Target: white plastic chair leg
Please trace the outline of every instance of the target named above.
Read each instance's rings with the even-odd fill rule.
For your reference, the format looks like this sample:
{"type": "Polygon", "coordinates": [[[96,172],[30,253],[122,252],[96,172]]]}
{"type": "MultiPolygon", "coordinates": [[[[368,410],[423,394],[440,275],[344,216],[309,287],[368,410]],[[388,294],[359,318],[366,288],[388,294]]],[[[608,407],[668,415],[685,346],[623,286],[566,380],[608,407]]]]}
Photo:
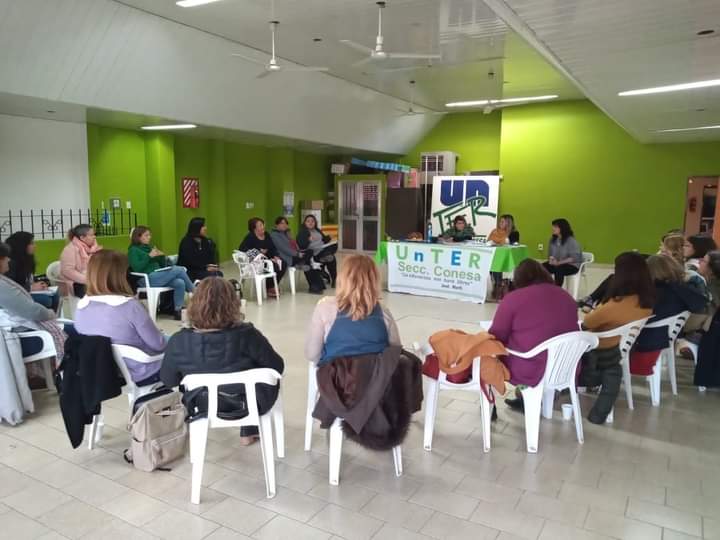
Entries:
{"type": "Polygon", "coordinates": [[[280,291],[276,275],[272,277],[277,297],[279,298],[280,294],[280,291]]]}
{"type": "Polygon", "coordinates": [[[614,422],[614,407],[613,407],[607,417],[605,423],[607,423],[609,424],[614,422]]]}
{"type": "Polygon", "coordinates": [[[539,433],[539,427],[543,393],[542,383],[535,387],[529,387],[522,390],[522,394],[524,406],[525,425],[526,435],[526,443],[528,453],[537,453],[538,449],[539,433]]]}
{"type": "Polygon", "coordinates": [[[93,450],[96,444],[101,440],[102,436],[102,432],[103,422],[102,415],[94,415],[88,431],[88,449],[93,450]]]}
{"type": "Polygon", "coordinates": [[[626,399],[629,410],[634,410],[634,405],[632,389],[632,385],[630,369],[629,362],[626,358],[622,360],[621,365],[623,372],[623,376],[622,380],[626,395],[626,399]]]}
{"type": "MultiPolygon", "coordinates": [[[[491,404],[484,392],[481,392],[480,398],[482,431],[483,447],[483,451],[486,453],[490,451],[491,445],[491,404]]],[[[488,386],[489,391],[492,392],[492,388],[488,386]]]]}
{"type": "Polygon", "coordinates": [[[432,451],[432,443],[437,407],[439,388],[439,382],[433,378],[426,377],[427,385],[425,396],[425,412],[424,437],[423,446],[426,451],[432,451]]]}
{"type": "Polygon", "coordinates": [[[305,431],[305,451],[311,451],[313,420],[312,414],[317,398],[318,391],[317,387],[316,372],[314,364],[310,363],[308,365],[308,390],[306,416],[305,431]]]}
{"type": "Polygon", "coordinates": [[[677,382],[677,376],[675,362],[675,350],[674,343],[671,343],[671,347],[663,351],[667,361],[667,368],[669,375],[670,382],[673,395],[678,395],[677,382]]]}
{"type": "Polygon", "coordinates": [[[48,391],[52,391],[54,388],[54,381],[52,367],[53,358],[46,358],[41,361],[45,379],[48,391]]]}
{"type": "Polygon", "coordinates": [[[263,281],[262,277],[255,277],[255,285],[257,301],[259,306],[262,305],[263,299],[263,281]]]}
{"type": "Polygon", "coordinates": [[[190,423],[189,427],[190,441],[190,459],[192,467],[191,502],[194,504],[200,504],[200,495],[205,457],[209,424],[208,419],[199,419],[190,423]]]}
{"type": "Polygon", "coordinates": [[[268,499],[273,498],[276,494],[275,468],[271,418],[269,413],[260,417],[259,429],[261,450],[265,475],[266,487],[266,495],[268,499]]]}
{"type": "Polygon", "coordinates": [[[149,314],[154,323],[157,317],[157,310],[159,298],[159,295],[150,288],[146,288],[146,294],[149,314]]]}
{"type": "Polygon", "coordinates": [[[291,292],[292,296],[296,294],[296,278],[297,270],[294,268],[290,268],[288,274],[289,272],[289,277],[291,292]]]}
{"type": "Polygon", "coordinates": [[[576,432],[577,438],[579,443],[582,444],[584,443],[584,437],[582,421],[582,414],[579,400],[575,387],[569,387],[571,400],[573,407],[573,414],[575,422],[576,432]]]}
{"type": "Polygon", "coordinates": [[[393,447],[392,451],[393,453],[393,457],[396,477],[400,477],[403,473],[402,452],[402,448],[400,445],[393,447]]]}
{"type": "Polygon", "coordinates": [[[282,396],[282,391],[279,391],[277,399],[271,411],[274,430],[277,455],[277,457],[281,459],[285,457],[284,420],[284,416],[282,396]]]}
{"type": "Polygon", "coordinates": [[[341,461],[343,437],[342,424],[342,420],[337,418],[334,422],[329,431],[329,484],[335,486],[339,485],[339,474],[341,461]]]}
{"type": "Polygon", "coordinates": [[[555,390],[544,390],[542,398],[542,416],[548,419],[552,419],[553,415],[553,410],[555,394],[555,390]]]}
{"type": "Polygon", "coordinates": [[[661,395],[661,383],[662,361],[662,355],[661,355],[653,368],[653,374],[647,377],[650,388],[650,393],[652,406],[656,407],[660,405],[661,395]]]}

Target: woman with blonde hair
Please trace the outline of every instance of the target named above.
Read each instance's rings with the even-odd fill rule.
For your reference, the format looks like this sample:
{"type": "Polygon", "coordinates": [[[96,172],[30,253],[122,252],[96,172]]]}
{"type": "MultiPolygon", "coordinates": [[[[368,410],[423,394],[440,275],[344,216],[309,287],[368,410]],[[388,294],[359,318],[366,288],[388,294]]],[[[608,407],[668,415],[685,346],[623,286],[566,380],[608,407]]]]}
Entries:
{"type": "MultiPolygon", "coordinates": [[[[244,322],[235,288],[227,281],[218,277],[207,277],[199,283],[191,300],[187,312],[191,327],[183,329],[171,337],[165,355],[160,375],[164,384],[169,387],[177,386],[185,375],[196,373],[230,373],[256,368],[270,368],[282,373],[284,369],[284,362],[262,333],[251,324],[244,322]]],[[[226,419],[239,419],[247,414],[244,385],[221,385],[218,403],[219,417],[226,419]]],[[[207,413],[207,389],[200,389],[187,394],[183,398],[191,421],[207,413]]],[[[272,408],[278,396],[279,386],[258,385],[256,390],[259,413],[264,414],[272,408]]],[[[250,426],[241,429],[241,445],[248,445],[258,439],[258,427],[250,426]]]]}
{"type": "MultiPolygon", "coordinates": [[[[144,306],[135,298],[127,279],[128,259],[125,254],[110,250],[102,250],[93,255],[88,264],[87,271],[87,294],[78,302],[75,318],[75,330],[81,334],[109,337],[113,344],[128,345],[139,349],[152,357],[164,352],[167,341],[165,335],[160,332],[150,317],[144,306]]],[[[128,359],[124,359],[131,376],[136,385],[143,386],[158,382],[161,361],[143,363],[128,359]]]]}
{"type": "Polygon", "coordinates": [[[685,260],[684,251],[685,237],[681,234],[670,234],[663,237],[661,246],[658,254],[670,257],[682,267],[684,267],[685,260]]]}
{"type": "Polygon", "coordinates": [[[305,345],[305,357],[320,366],[337,358],[380,353],[389,345],[401,345],[398,328],[390,312],[380,304],[380,274],[373,260],[365,255],[352,255],[344,259],[337,281],[336,297],[325,297],[318,302],[312,316],[305,345]]]}

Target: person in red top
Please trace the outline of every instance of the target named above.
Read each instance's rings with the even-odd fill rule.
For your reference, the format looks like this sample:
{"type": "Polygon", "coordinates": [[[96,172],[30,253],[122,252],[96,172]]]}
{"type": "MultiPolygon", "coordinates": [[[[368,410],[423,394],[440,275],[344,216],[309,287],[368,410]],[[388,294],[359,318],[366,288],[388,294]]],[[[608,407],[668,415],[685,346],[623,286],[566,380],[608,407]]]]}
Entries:
{"type": "MultiPolygon", "coordinates": [[[[528,351],[546,340],[561,334],[578,330],[578,321],[576,304],[572,297],[563,289],[554,285],[554,280],[548,271],[538,262],[532,259],[526,259],[516,267],[513,278],[516,289],[504,297],[498,307],[491,326],[488,331],[508,348],[523,352],[528,351]]],[[[544,352],[533,358],[526,359],[508,355],[502,359],[511,374],[510,383],[516,386],[535,386],[541,381],[544,374],[547,356],[544,352]]],[[[508,406],[517,410],[523,410],[522,396],[516,390],[516,398],[504,400],[508,406]]]]}

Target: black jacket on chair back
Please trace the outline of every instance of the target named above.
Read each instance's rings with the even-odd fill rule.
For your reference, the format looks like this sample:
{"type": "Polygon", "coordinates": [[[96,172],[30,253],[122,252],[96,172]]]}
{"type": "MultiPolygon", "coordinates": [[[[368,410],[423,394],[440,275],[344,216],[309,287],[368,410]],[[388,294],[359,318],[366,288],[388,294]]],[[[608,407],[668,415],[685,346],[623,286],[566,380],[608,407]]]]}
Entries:
{"type": "Polygon", "coordinates": [[[91,423],[94,415],[100,414],[102,401],[114,398],[121,394],[125,382],[113,358],[110,338],[100,336],[89,336],[79,335],[69,337],[65,344],[65,353],[61,364],[58,369],[57,383],[60,394],[60,404],[65,426],[73,448],[77,448],[82,442],[84,435],[84,426],[91,423]]]}
{"type": "MultiPolygon", "coordinates": [[[[282,373],[284,369],[284,362],[260,331],[251,324],[241,323],[231,328],[214,331],[199,331],[191,329],[184,329],[172,336],[166,349],[160,373],[161,379],[166,386],[171,387],[177,386],[185,375],[201,373],[230,373],[256,368],[270,368],[282,373]]],[[[219,388],[218,412],[221,419],[237,419],[247,415],[244,385],[224,385],[219,388]]],[[[191,420],[203,417],[207,414],[207,389],[201,388],[184,394],[183,401],[187,408],[191,420]]],[[[271,409],[277,398],[279,386],[260,385],[256,388],[259,413],[264,414],[271,409]]]]}

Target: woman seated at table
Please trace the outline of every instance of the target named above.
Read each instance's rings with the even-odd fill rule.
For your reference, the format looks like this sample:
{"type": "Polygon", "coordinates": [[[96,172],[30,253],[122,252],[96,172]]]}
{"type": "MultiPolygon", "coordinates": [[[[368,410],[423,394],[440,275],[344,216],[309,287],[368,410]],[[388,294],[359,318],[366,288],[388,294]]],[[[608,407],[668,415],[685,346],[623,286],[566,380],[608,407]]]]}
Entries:
{"type": "Polygon", "coordinates": [[[207,235],[206,221],[204,217],[194,217],[189,222],[186,234],[179,245],[177,266],[186,267],[188,276],[193,281],[203,279],[210,276],[223,276],[218,266],[218,257],[215,243],[207,235]]]}
{"type": "MultiPolygon", "coordinates": [[[[699,291],[685,282],[683,268],[673,259],[666,255],[654,255],[648,258],[647,263],[655,288],[656,299],[650,323],[674,316],[684,311],[692,313],[703,313],[707,307],[708,299],[699,291]]],[[[634,351],[643,352],[650,352],[661,351],[669,345],[668,327],[646,328],[642,330],[635,343],[634,351]]],[[[646,356],[636,355],[637,361],[655,364],[650,355],[646,356]]],[[[640,366],[639,371],[647,371],[648,365],[640,366]]]]}
{"type": "Polygon", "coordinates": [[[23,231],[19,231],[9,236],[6,241],[10,248],[10,268],[6,275],[25,288],[31,295],[34,301],[54,311],[58,309],[59,299],[58,293],[49,293],[47,281],[36,280],[34,275],[36,270],[35,253],[36,247],[33,234],[23,231]]]}
{"type": "Polygon", "coordinates": [[[80,298],[85,295],[86,272],[88,263],[92,255],[102,249],[102,246],[98,245],[94,229],[89,224],[81,224],[72,228],[68,233],[68,238],[69,242],[64,248],[60,257],[60,274],[62,279],[68,284],[72,284],[68,294],[72,294],[76,297],[80,298]]]}
{"type": "Polygon", "coordinates": [[[468,224],[464,215],[456,215],[453,221],[453,226],[445,230],[442,235],[442,238],[449,241],[460,242],[471,240],[475,235],[473,228],[468,224]]]}
{"type": "Polygon", "coordinates": [[[690,271],[699,272],[701,262],[708,253],[717,249],[717,245],[712,237],[705,235],[693,235],[686,238],[683,244],[683,254],[685,261],[685,267],[686,271],[690,271]]]}
{"type": "MultiPolygon", "coordinates": [[[[649,269],[644,257],[636,252],[624,252],[615,259],[615,273],[607,288],[605,297],[595,310],[586,315],[582,325],[584,329],[595,332],[604,332],[650,316],[655,302],[655,294],[649,269]]],[[[582,356],[579,386],[601,386],[601,390],[595,403],[588,416],[589,421],[598,424],[604,423],[617,398],[622,380],[621,356],[618,346],[620,337],[602,338],[598,347],[582,356]]]]}
{"type": "MultiPolygon", "coordinates": [[[[75,328],[80,334],[110,337],[112,344],[127,345],[139,349],[151,356],[159,355],[166,348],[166,338],[157,328],[143,305],[136,299],[127,280],[128,260],[127,256],[117,251],[103,250],[91,258],[87,271],[87,294],[78,303],[75,315],[75,328]]],[[[144,363],[129,359],[124,359],[132,379],[139,386],[149,385],[159,380],[160,361],[144,363]]]]}
{"type": "MultiPolygon", "coordinates": [[[[287,269],[283,262],[271,237],[265,229],[265,221],[258,217],[253,217],[248,222],[248,233],[240,245],[238,249],[252,256],[256,254],[261,254],[271,261],[279,284],[287,269]]],[[[271,280],[264,280],[268,297],[277,298],[278,294],[271,280]]]]}
{"type": "Polygon", "coordinates": [[[556,285],[562,286],[564,282],[564,278],[578,273],[580,265],[583,260],[582,250],[579,244],[576,240],[572,229],[568,221],[563,218],[552,220],[552,236],[549,241],[549,260],[542,265],[553,275],[556,285]]]}
{"type": "MultiPolygon", "coordinates": [[[[181,311],[185,304],[185,293],[192,293],[195,288],[185,269],[179,266],[168,266],[165,254],[151,244],[152,236],[151,230],[145,226],[134,227],[131,237],[131,244],[128,250],[128,258],[132,272],[147,274],[151,287],[169,287],[173,289],[174,315],[175,320],[181,320],[181,311]]],[[[141,287],[147,285],[144,283],[138,283],[141,287]]]]}
{"type": "Polygon", "coordinates": [[[338,278],[336,297],[327,296],[321,299],[316,306],[312,315],[305,342],[305,357],[320,366],[329,362],[336,358],[381,353],[389,345],[401,345],[399,333],[395,322],[390,312],[380,304],[380,276],[377,266],[371,258],[365,255],[351,255],[344,259],[338,278]]]}
{"type": "MultiPolygon", "coordinates": [[[[499,217],[498,227],[492,230],[487,239],[488,241],[500,246],[508,244],[515,244],[519,243],[520,237],[520,233],[516,229],[513,216],[509,214],[505,214],[499,217]]],[[[493,281],[493,296],[495,299],[499,298],[502,287],[503,276],[503,272],[491,272],[491,276],[493,281]]]]}
{"type": "MultiPolygon", "coordinates": [[[[5,276],[9,268],[10,256],[10,249],[8,245],[0,242],[0,327],[9,327],[14,329],[43,330],[51,333],[57,354],[57,360],[62,358],[66,336],[61,327],[55,320],[56,316],[55,312],[34,301],[27,290],[15,281],[5,276]]],[[[38,337],[29,337],[20,339],[23,357],[27,357],[39,353],[43,348],[43,341],[38,337]]]]}
{"type": "Polygon", "coordinates": [[[296,239],[298,247],[301,251],[306,251],[311,253],[314,260],[323,266],[324,271],[331,287],[335,287],[337,272],[337,265],[335,254],[337,251],[337,243],[327,244],[331,243],[331,237],[327,235],[318,227],[316,218],[312,215],[306,216],[301,225],[296,239]]]}
{"type": "MultiPolygon", "coordinates": [[[[498,307],[488,332],[510,349],[523,352],[528,351],[546,340],[561,334],[577,330],[577,308],[573,299],[564,289],[555,286],[552,277],[539,262],[532,259],[525,259],[515,268],[513,277],[515,289],[504,297],[498,307]]],[[[506,404],[515,410],[523,410],[523,402],[520,390],[528,386],[536,386],[544,376],[547,354],[544,352],[535,357],[528,359],[508,355],[502,359],[511,373],[510,383],[517,387],[514,399],[505,399],[506,404]]]]}
{"type": "MultiPolygon", "coordinates": [[[[210,277],[200,282],[190,302],[187,313],[191,328],[184,328],[170,338],[165,353],[160,373],[161,380],[168,387],[178,386],[185,375],[199,373],[231,373],[256,368],[270,368],[282,373],[284,369],[284,362],[262,333],[251,324],[242,322],[239,299],[233,286],[226,280],[216,277],[210,277]]],[[[244,385],[221,385],[218,403],[219,417],[229,420],[241,418],[247,414],[244,385]]],[[[207,412],[207,389],[203,388],[186,395],[184,399],[191,421],[207,412]]],[[[258,408],[261,415],[271,410],[278,396],[279,387],[261,384],[256,387],[258,408]]],[[[258,439],[258,429],[255,425],[241,428],[241,445],[248,445],[258,439]]]]}

